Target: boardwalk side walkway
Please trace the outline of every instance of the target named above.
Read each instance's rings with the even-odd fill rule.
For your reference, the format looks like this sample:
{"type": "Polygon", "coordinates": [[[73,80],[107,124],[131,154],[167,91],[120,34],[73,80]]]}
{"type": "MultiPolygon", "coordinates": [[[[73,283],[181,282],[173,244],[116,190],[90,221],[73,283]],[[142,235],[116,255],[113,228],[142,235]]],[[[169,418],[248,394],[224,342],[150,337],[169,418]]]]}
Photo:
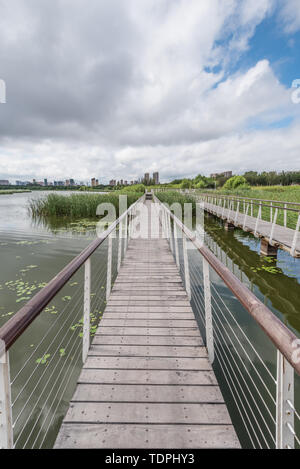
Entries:
{"type": "Polygon", "coordinates": [[[161,239],[134,239],[130,241],[128,250],[82,372],[73,398],[57,439],[55,448],[238,448],[239,444],[199,332],[197,324],[173,258],[166,240],[161,239]]]}
{"type": "MultiPolygon", "coordinates": [[[[254,233],[257,226],[257,236],[269,240],[272,232],[272,223],[264,220],[259,220],[258,225],[256,218],[249,215],[245,217],[245,213],[236,213],[235,211],[213,204],[204,201],[204,210],[232,223],[248,232],[254,233]]],[[[274,229],[272,241],[274,245],[289,252],[290,252],[295,234],[295,230],[282,226],[276,224],[274,229]]],[[[300,236],[298,236],[296,247],[295,257],[300,257],[300,236]]]]}

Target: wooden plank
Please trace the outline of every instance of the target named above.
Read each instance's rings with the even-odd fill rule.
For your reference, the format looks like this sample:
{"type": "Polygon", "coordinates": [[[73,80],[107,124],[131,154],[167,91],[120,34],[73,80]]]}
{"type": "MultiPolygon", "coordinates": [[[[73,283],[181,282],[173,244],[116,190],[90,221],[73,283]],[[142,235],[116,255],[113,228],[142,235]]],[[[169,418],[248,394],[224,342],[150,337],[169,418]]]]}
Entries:
{"type": "MultiPolygon", "coordinates": [[[[105,312],[103,318],[108,319],[132,319],[155,320],[161,319],[162,316],[161,313],[156,313],[148,312],[150,313],[124,312],[125,313],[119,312],[108,312],[110,313],[105,312]]],[[[189,320],[194,320],[195,316],[191,313],[186,313],[179,312],[175,313],[163,313],[163,319],[168,320],[184,319],[189,320]]]]}
{"type": "Polygon", "coordinates": [[[90,402],[86,402],[82,403],[72,402],[65,418],[65,423],[71,422],[96,423],[125,423],[170,424],[174,423],[179,424],[232,424],[225,404],[215,404],[165,403],[126,403],[126,404],[110,402],[106,403],[90,402]]]}
{"type": "Polygon", "coordinates": [[[174,403],[178,402],[195,403],[224,403],[222,395],[218,386],[200,386],[168,385],[147,385],[143,386],[139,385],[117,385],[79,384],[73,397],[71,402],[167,402],[174,403]]]}
{"type": "Polygon", "coordinates": [[[186,358],[164,357],[156,358],[158,357],[126,357],[122,356],[118,357],[96,357],[89,355],[83,368],[91,368],[98,369],[96,368],[117,369],[132,369],[136,370],[143,369],[159,369],[170,370],[174,369],[191,370],[210,370],[211,366],[207,358],[186,358]]]}
{"type": "Polygon", "coordinates": [[[95,335],[93,340],[93,344],[98,345],[104,344],[109,345],[113,344],[114,345],[122,344],[125,345],[136,345],[173,346],[179,347],[184,346],[199,346],[203,345],[203,339],[199,336],[186,337],[170,336],[145,336],[103,335],[95,335]]]}
{"type": "Polygon", "coordinates": [[[199,332],[198,328],[194,327],[186,328],[167,328],[169,327],[162,328],[154,327],[150,328],[142,327],[102,327],[97,330],[96,334],[99,335],[105,334],[103,335],[131,335],[138,336],[142,335],[147,336],[171,336],[169,335],[178,336],[199,336],[199,332]]]}
{"type": "Polygon", "coordinates": [[[142,345],[126,345],[122,344],[118,345],[100,345],[95,343],[95,340],[89,351],[89,355],[106,356],[124,356],[145,357],[149,356],[154,357],[159,357],[163,356],[168,357],[207,357],[207,352],[205,347],[191,347],[187,346],[183,347],[169,346],[160,346],[156,345],[152,346],[148,345],[140,346],[142,345]]]}
{"type": "Polygon", "coordinates": [[[156,327],[177,328],[181,329],[182,328],[197,327],[197,323],[195,319],[187,320],[179,319],[175,320],[161,319],[160,320],[154,319],[117,319],[119,318],[114,319],[103,317],[102,322],[101,328],[108,327],[145,327],[149,328],[156,327]]]}
{"type": "Polygon", "coordinates": [[[90,449],[105,448],[109,449],[114,448],[118,448],[123,449],[128,448],[128,434],[135,448],[152,449],[196,448],[203,449],[215,449],[219,448],[234,449],[241,448],[232,425],[159,425],[117,424],[113,425],[97,424],[63,424],[55,448],[60,449],[64,448],[73,449],[83,448],[90,449]]]}
{"type": "Polygon", "coordinates": [[[139,370],[138,374],[135,370],[127,370],[93,369],[83,368],[78,383],[119,384],[163,385],[165,384],[176,385],[180,384],[189,385],[197,385],[201,386],[217,384],[216,378],[212,370],[139,370]]]}
{"type": "Polygon", "coordinates": [[[161,317],[163,317],[165,313],[176,313],[187,312],[192,313],[192,309],[190,305],[182,306],[158,306],[144,305],[143,307],[139,306],[133,306],[129,305],[123,306],[112,306],[108,305],[105,310],[107,312],[144,312],[161,313],[161,317]]]}

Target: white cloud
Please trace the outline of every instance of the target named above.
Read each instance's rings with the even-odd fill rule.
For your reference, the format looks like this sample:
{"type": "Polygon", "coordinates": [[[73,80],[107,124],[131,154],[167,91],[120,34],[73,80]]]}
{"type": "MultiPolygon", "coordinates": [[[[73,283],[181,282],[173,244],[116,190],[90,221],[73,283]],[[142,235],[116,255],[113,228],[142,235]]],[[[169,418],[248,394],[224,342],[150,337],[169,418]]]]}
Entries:
{"type": "MultiPolygon", "coordinates": [[[[82,0],[53,0],[45,5],[38,0],[29,0],[25,3],[14,0],[0,0],[0,53],[1,73],[7,84],[7,104],[0,107],[0,177],[74,178],[86,180],[90,177],[134,179],[146,170],[159,170],[165,177],[224,169],[239,170],[238,155],[251,163],[261,164],[260,152],[249,160],[242,144],[249,137],[249,147],[255,148],[255,139],[263,135],[272,150],[274,137],[271,131],[252,132],[252,128],[271,126],[278,120],[291,116],[298,117],[300,108],[291,103],[290,91],[280,84],[267,60],[261,60],[253,67],[230,73],[231,65],[247,48],[257,25],[274,10],[275,0],[211,0],[207,2],[196,0],[133,0],[89,1],[88,5],[82,0]],[[236,149],[226,150],[228,145],[237,145],[236,149]]],[[[290,164],[295,163],[297,140],[293,141],[290,164]]],[[[279,146],[273,164],[280,170],[279,146]]]]}
{"type": "Polygon", "coordinates": [[[280,19],[283,24],[284,29],[286,33],[294,33],[300,29],[300,5],[299,0],[280,0],[281,6],[280,15],[280,19]]]}

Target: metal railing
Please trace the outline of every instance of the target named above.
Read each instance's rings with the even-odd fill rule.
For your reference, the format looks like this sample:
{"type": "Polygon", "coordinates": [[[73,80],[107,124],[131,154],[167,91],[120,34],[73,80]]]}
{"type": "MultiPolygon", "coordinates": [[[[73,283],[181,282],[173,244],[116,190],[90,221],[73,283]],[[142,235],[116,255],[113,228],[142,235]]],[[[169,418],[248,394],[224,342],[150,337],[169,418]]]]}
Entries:
{"type": "Polygon", "coordinates": [[[189,297],[212,363],[234,423],[243,446],[257,448],[300,448],[300,391],[300,339],[289,329],[243,284],[222,264],[208,248],[204,246],[198,235],[190,230],[162,203],[155,196],[155,201],[159,204],[161,223],[189,297]]]}
{"type": "MultiPolygon", "coordinates": [[[[256,219],[253,229],[254,236],[261,236],[259,228],[261,220],[270,222],[270,229],[268,235],[268,244],[275,245],[281,244],[274,240],[275,230],[276,226],[281,226],[293,230],[293,234],[289,249],[290,255],[294,257],[300,255],[297,251],[297,243],[299,238],[300,220],[300,203],[243,197],[218,194],[216,192],[206,193],[200,192],[194,189],[189,189],[185,190],[176,190],[182,193],[192,195],[196,201],[202,200],[206,203],[208,208],[214,209],[214,213],[219,217],[237,226],[240,226],[244,231],[247,227],[247,222],[250,216],[256,219]],[[238,215],[242,215],[242,220],[241,222],[238,215]]],[[[162,191],[157,188],[156,192],[162,191]]]]}
{"type": "Polygon", "coordinates": [[[138,206],[145,199],[145,195],[126,211],[39,292],[0,329],[0,448],[39,448],[52,447],[61,422],[73,393],[81,368],[87,357],[91,338],[96,333],[96,328],[111,292],[112,287],[126,252],[129,240],[133,232],[138,206]]]}

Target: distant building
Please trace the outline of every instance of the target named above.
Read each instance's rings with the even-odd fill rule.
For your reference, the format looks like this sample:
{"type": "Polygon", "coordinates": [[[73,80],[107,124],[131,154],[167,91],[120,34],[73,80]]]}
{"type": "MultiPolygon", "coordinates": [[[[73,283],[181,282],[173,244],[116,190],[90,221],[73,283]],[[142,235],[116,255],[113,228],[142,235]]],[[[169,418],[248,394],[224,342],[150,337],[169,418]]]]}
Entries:
{"type": "Polygon", "coordinates": [[[32,184],[28,181],[16,181],[16,185],[19,186],[26,186],[30,184],[32,184]]]}
{"type": "Polygon", "coordinates": [[[96,180],[97,179],[93,178],[91,180],[91,186],[94,187],[96,186],[96,180]]]}
{"type": "Polygon", "coordinates": [[[64,181],[54,181],[54,186],[64,186],[64,181]]]}
{"type": "Polygon", "coordinates": [[[215,179],[219,177],[231,178],[233,174],[232,171],[226,171],[228,172],[218,173],[214,173],[210,175],[210,177],[215,179]]]}
{"type": "Polygon", "coordinates": [[[145,173],[144,178],[145,182],[148,183],[150,182],[150,174],[149,173],[145,173]]]}
{"type": "Polygon", "coordinates": [[[9,181],[7,180],[0,180],[0,185],[10,185],[9,181]]]}
{"type": "Polygon", "coordinates": [[[44,180],[44,186],[48,186],[48,181],[46,177],[44,180]]]}
{"type": "Polygon", "coordinates": [[[159,172],[155,172],[154,174],[153,172],[153,176],[154,184],[157,185],[159,184],[159,172]]]}
{"type": "Polygon", "coordinates": [[[70,186],[70,180],[66,180],[65,183],[66,186],[70,186]]]}
{"type": "Polygon", "coordinates": [[[109,183],[110,186],[116,186],[116,180],[111,180],[109,183]]]}
{"type": "Polygon", "coordinates": [[[75,182],[74,179],[71,178],[70,181],[70,186],[75,186],[75,182]]]}

